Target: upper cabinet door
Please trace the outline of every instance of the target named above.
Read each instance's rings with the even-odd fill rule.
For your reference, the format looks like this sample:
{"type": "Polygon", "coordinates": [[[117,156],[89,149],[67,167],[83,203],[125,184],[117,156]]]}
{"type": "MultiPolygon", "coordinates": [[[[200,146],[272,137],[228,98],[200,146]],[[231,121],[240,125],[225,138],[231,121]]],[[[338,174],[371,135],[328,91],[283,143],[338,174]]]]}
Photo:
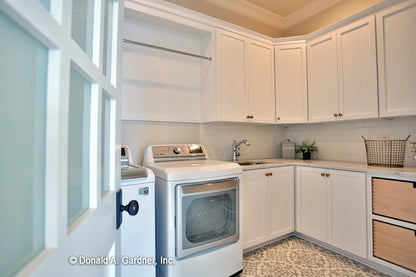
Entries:
{"type": "Polygon", "coordinates": [[[275,66],[276,70],[275,74],[276,82],[276,115],[277,123],[307,123],[307,83],[306,60],[306,43],[296,43],[298,44],[280,45],[275,47],[275,66]]]}
{"type": "Polygon", "coordinates": [[[218,88],[218,119],[226,121],[244,121],[246,114],[246,86],[245,82],[246,62],[245,56],[246,50],[246,42],[245,38],[229,32],[219,31],[217,39],[218,43],[217,51],[218,77],[217,76],[218,88]]]}
{"type": "Polygon", "coordinates": [[[308,81],[309,103],[309,121],[314,122],[329,121],[336,120],[338,115],[338,86],[337,63],[337,56],[336,37],[335,32],[318,38],[308,43],[308,81]]]}
{"type": "Polygon", "coordinates": [[[376,48],[374,16],[370,16],[347,26],[337,31],[338,53],[339,110],[338,119],[351,119],[374,118],[378,116],[377,79],[376,48]]]}
{"type": "Polygon", "coordinates": [[[380,117],[394,116],[411,115],[416,115],[416,50],[416,34],[415,30],[416,22],[416,1],[412,0],[385,10],[376,14],[377,30],[378,63],[379,85],[380,111],[380,117]]]}
{"type": "Polygon", "coordinates": [[[274,84],[274,55],[272,46],[263,43],[251,41],[248,48],[248,113],[247,115],[253,116],[253,118],[249,119],[250,122],[275,123],[275,107],[274,84]]]}

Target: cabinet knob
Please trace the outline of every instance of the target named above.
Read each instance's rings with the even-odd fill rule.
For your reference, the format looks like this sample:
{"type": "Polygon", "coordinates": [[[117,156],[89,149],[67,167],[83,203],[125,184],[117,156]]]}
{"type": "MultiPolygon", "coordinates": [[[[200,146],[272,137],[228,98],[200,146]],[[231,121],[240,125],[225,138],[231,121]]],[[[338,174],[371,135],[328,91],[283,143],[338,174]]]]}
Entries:
{"type": "Polygon", "coordinates": [[[327,176],[325,177],[330,177],[330,174],[328,173],[324,174],[327,176]]]}
{"type": "Polygon", "coordinates": [[[339,115],[336,113],[334,113],[334,117],[337,117],[339,115]]]}
{"type": "Polygon", "coordinates": [[[340,116],[343,116],[343,114],[341,113],[337,114],[340,116]]]}
{"type": "Polygon", "coordinates": [[[245,118],[251,119],[255,117],[252,115],[246,115],[248,116],[245,118]]]}
{"type": "Polygon", "coordinates": [[[325,173],[323,172],[322,171],[321,176],[325,176],[325,173]]]}
{"type": "Polygon", "coordinates": [[[280,117],[277,117],[277,120],[280,120],[280,117]]]}
{"type": "Polygon", "coordinates": [[[270,173],[265,173],[265,177],[266,175],[268,177],[273,175],[273,173],[269,172],[270,173]]]}

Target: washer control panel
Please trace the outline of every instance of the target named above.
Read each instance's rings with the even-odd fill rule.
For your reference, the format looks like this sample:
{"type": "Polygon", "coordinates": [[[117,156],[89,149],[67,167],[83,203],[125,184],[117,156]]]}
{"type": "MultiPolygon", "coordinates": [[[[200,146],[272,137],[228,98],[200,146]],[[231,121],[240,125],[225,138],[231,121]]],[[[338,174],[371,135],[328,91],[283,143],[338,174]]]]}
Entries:
{"type": "Polygon", "coordinates": [[[205,149],[202,145],[194,144],[186,144],[181,145],[157,145],[151,146],[153,159],[156,161],[170,160],[187,159],[206,159],[207,157],[205,149]]]}

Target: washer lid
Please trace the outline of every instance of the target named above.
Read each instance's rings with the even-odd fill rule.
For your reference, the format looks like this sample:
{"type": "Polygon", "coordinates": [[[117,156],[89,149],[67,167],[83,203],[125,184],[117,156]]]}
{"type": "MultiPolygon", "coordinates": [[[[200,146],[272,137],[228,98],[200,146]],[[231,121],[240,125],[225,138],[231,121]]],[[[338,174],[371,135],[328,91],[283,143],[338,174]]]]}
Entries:
{"type": "Polygon", "coordinates": [[[160,162],[158,163],[145,165],[153,170],[154,174],[158,177],[164,180],[168,181],[191,180],[195,180],[207,178],[213,178],[230,175],[235,175],[242,174],[242,170],[240,166],[236,163],[213,160],[193,160],[189,161],[160,162]]]}

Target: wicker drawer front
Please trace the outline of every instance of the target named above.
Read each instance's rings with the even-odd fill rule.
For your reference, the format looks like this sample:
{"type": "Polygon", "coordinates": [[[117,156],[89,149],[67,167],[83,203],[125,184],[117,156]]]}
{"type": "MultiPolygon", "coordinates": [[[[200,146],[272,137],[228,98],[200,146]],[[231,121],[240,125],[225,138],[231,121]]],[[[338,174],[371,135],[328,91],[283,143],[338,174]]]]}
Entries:
{"type": "Polygon", "coordinates": [[[415,183],[410,182],[372,178],[372,187],[373,213],[376,214],[389,217],[414,223],[416,223],[416,192],[415,183]]]}
{"type": "Polygon", "coordinates": [[[393,263],[416,272],[416,231],[374,220],[373,221],[373,254],[374,256],[393,263]]]}

